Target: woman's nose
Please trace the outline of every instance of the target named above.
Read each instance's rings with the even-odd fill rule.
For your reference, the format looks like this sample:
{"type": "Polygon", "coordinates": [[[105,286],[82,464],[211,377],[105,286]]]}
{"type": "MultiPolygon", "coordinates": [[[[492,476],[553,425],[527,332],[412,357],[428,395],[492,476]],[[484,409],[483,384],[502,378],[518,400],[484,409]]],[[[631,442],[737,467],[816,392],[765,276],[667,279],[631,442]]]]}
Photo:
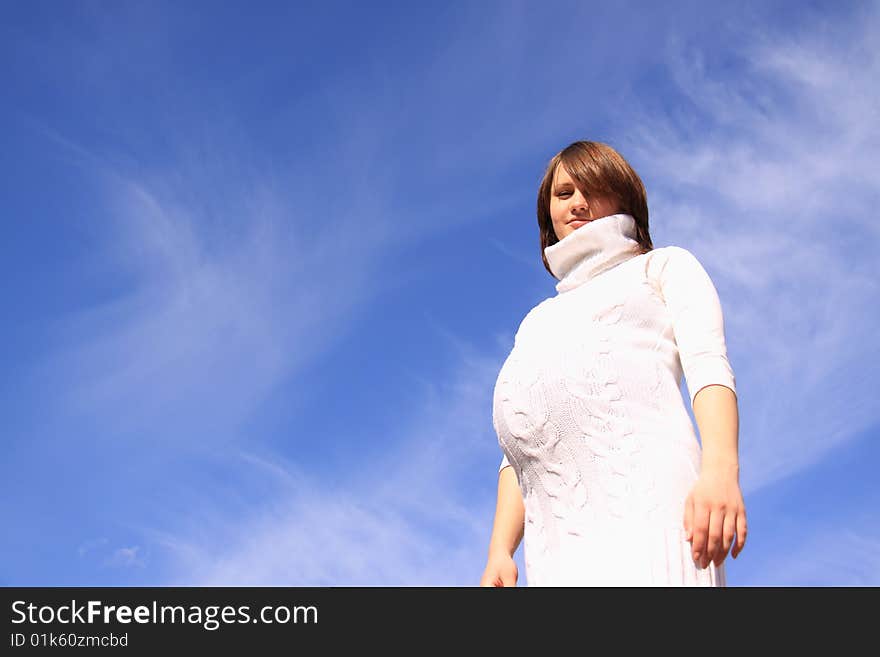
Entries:
{"type": "Polygon", "coordinates": [[[576,192],[576,193],[572,195],[570,210],[574,213],[582,213],[588,211],[588,205],[585,198],[580,192],[576,192]]]}

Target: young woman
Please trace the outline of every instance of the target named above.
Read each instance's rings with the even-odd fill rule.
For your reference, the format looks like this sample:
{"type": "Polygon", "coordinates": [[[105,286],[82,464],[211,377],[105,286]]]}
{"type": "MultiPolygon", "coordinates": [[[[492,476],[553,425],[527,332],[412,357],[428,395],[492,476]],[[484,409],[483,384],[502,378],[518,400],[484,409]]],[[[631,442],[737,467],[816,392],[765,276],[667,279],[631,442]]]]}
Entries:
{"type": "Polygon", "coordinates": [[[556,294],[537,304],[520,323],[511,352],[501,368],[494,391],[493,420],[503,454],[499,475],[497,506],[482,586],[515,586],[519,575],[513,556],[523,538],[527,582],[531,586],[726,586],[723,562],[731,546],[734,559],[743,548],[747,532],[744,501],[739,486],[737,401],[734,375],[727,357],[720,300],[708,274],[692,253],[676,245],[654,249],[649,234],[646,192],[638,175],[618,152],[603,143],[582,141],[571,144],[551,159],[538,192],[537,213],[544,267],[557,279],[556,294]],[[679,391],[684,374],[701,440],[700,445],[679,391]]]}

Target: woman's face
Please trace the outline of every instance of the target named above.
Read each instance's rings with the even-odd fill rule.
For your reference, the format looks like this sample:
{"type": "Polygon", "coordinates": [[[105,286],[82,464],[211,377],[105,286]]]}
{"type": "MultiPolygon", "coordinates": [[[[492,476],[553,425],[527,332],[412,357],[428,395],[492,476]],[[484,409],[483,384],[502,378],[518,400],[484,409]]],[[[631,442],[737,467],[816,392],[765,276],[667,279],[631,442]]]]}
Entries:
{"type": "Polygon", "coordinates": [[[578,228],[595,219],[618,213],[618,205],[615,199],[609,196],[584,196],[574,183],[564,166],[560,164],[555,171],[551,187],[550,212],[553,225],[557,238],[561,240],[578,228]]]}

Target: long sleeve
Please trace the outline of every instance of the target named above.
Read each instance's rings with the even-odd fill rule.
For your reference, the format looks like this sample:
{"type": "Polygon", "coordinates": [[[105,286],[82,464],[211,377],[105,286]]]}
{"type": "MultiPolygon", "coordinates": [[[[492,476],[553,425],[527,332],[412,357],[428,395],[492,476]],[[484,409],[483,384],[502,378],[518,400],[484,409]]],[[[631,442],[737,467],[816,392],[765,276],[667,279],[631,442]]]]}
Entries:
{"type": "Polygon", "coordinates": [[[664,248],[666,257],[659,272],[659,285],[667,306],[672,316],[674,334],[692,405],[696,394],[707,385],[720,384],[729,388],[736,394],[734,374],[728,359],[724,334],[722,309],[717,291],[708,274],[696,257],[689,251],[681,247],[671,246],[664,248]]]}

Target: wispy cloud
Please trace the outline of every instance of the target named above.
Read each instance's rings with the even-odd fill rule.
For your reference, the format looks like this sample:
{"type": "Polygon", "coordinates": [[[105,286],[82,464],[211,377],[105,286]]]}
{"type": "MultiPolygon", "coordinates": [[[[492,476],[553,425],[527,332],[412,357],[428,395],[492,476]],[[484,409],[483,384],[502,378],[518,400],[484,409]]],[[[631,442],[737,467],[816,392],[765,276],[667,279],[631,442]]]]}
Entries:
{"type": "Polygon", "coordinates": [[[228,178],[214,183],[239,187],[232,207],[204,207],[190,199],[195,195],[186,185],[202,183],[196,175],[190,180],[180,172],[164,179],[122,171],[78,148],[83,174],[104,202],[85,231],[94,242],[83,268],[90,284],[105,284],[113,293],[86,304],[55,324],[58,346],[46,356],[40,378],[61,411],[80,417],[101,416],[104,428],[118,435],[138,430],[178,440],[181,435],[230,435],[274,386],[320,354],[350,327],[348,319],[376,292],[375,265],[384,247],[383,213],[375,197],[355,198],[362,212],[356,217],[339,216],[333,231],[304,219],[313,209],[295,200],[296,189],[280,193],[281,181],[228,178]]]}
{"type": "MultiPolygon", "coordinates": [[[[397,431],[382,440],[388,446],[381,455],[364,460],[355,454],[347,471],[323,478],[276,454],[269,456],[241,452],[229,468],[241,477],[261,481],[264,492],[243,509],[200,508],[189,517],[170,518],[164,527],[138,527],[146,539],[167,557],[170,585],[476,585],[482,572],[494,506],[494,472],[501,455],[492,432],[490,390],[500,364],[497,357],[481,356],[464,342],[458,342],[457,364],[447,385],[436,381],[424,389],[419,404],[407,410],[397,431]],[[473,481],[485,481],[484,491],[475,495],[473,481]]],[[[252,483],[230,482],[239,491],[253,490],[252,483]]]]}
{"type": "Polygon", "coordinates": [[[867,300],[877,298],[880,274],[873,252],[880,230],[874,216],[880,180],[877,155],[880,138],[880,55],[877,7],[867,6],[835,24],[818,18],[785,35],[755,27],[740,49],[722,63],[706,52],[672,40],[669,47],[669,67],[680,91],[693,107],[672,119],[643,114],[635,116],[627,150],[654,181],[652,222],[663,243],[677,243],[691,248],[711,271],[722,295],[729,348],[736,374],[743,414],[740,433],[745,487],[752,491],[806,467],[880,419],[869,383],[880,359],[880,348],[873,336],[880,314],[867,300]]]}
{"type": "Polygon", "coordinates": [[[132,546],[130,547],[123,547],[116,549],[113,553],[104,563],[104,566],[129,568],[132,567],[143,568],[147,565],[144,558],[140,556],[140,546],[132,546]]]}
{"type": "MultiPolygon", "coordinates": [[[[175,138],[175,151],[153,165],[85,147],[46,129],[43,133],[74,162],[95,198],[92,215],[80,227],[90,249],[79,270],[84,288],[103,292],[81,298],[77,310],[55,321],[54,343],[32,381],[52,408],[51,417],[77,429],[65,432],[64,440],[136,444],[155,461],[124,467],[151,481],[162,479],[153,508],[166,504],[161,523],[138,525],[147,544],[116,550],[105,563],[157,566],[156,546],[163,546],[172,580],[200,583],[442,583],[478,580],[489,523],[469,499],[475,455],[490,449],[488,490],[492,492],[497,459],[487,398],[498,366],[473,355],[465,360],[463,374],[447,387],[432,374],[423,376],[425,405],[402,413],[397,432],[381,437],[388,450],[353,469],[349,478],[322,479],[314,463],[277,454],[242,430],[261,402],[282,384],[289,385],[354,326],[354,319],[387,287],[402,284],[377,266],[392,252],[411,248],[456,225],[466,225],[498,202],[479,202],[465,213],[448,211],[458,200],[430,183],[448,162],[442,153],[415,161],[420,175],[407,175],[407,167],[389,167],[388,144],[406,130],[382,115],[394,98],[358,102],[358,112],[336,106],[335,131],[320,142],[326,158],[287,169],[238,145],[226,134],[210,136],[217,117],[207,117],[202,140],[165,126],[175,138]],[[165,466],[195,446],[225,462],[239,454],[216,502],[182,480],[171,480],[165,466]],[[421,190],[401,192],[402,182],[419,178],[421,190]],[[170,490],[182,494],[187,504],[173,504],[170,490]]],[[[302,102],[328,105],[351,93],[330,84],[302,102]]],[[[459,179],[482,168],[476,161],[459,179]]],[[[345,435],[326,438],[347,445],[345,435]]]]}
{"type": "Polygon", "coordinates": [[[92,539],[83,542],[77,549],[78,556],[81,557],[102,547],[109,543],[109,539],[105,537],[98,538],[92,539]]]}
{"type": "Polygon", "coordinates": [[[507,245],[502,241],[491,236],[487,241],[492,246],[515,262],[521,265],[525,265],[529,269],[535,269],[537,257],[533,253],[531,256],[521,252],[507,245]]]}
{"type": "Polygon", "coordinates": [[[751,569],[742,584],[751,586],[880,586],[880,535],[876,530],[875,510],[871,508],[865,513],[858,514],[846,513],[835,519],[822,519],[813,526],[801,528],[776,537],[765,545],[763,550],[750,556],[751,569]],[[801,529],[806,531],[794,541],[790,539],[795,532],[800,533],[801,529]]]}

